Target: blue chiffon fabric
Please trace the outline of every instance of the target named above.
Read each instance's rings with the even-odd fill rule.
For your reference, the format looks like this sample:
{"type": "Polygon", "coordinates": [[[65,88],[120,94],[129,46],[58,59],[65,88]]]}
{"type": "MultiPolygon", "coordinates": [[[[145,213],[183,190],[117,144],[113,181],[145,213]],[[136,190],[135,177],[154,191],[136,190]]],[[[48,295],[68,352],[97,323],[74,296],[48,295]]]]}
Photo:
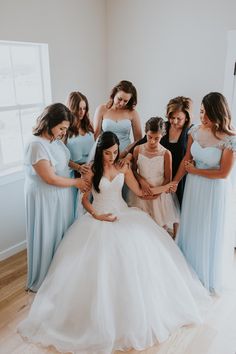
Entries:
{"type": "MultiPolygon", "coordinates": [[[[188,174],[187,176],[183,200],[179,232],[177,236],[177,243],[188,261],[196,272],[204,285],[209,291],[220,293],[222,290],[229,272],[229,259],[233,260],[232,221],[231,217],[230,196],[231,186],[230,177],[223,179],[218,178],[214,179],[204,177],[192,174],[188,174]]],[[[236,137],[232,136],[226,137],[219,141],[218,145],[203,147],[198,141],[199,126],[195,126],[188,131],[192,135],[193,141],[191,148],[191,152],[197,168],[202,169],[219,169],[223,150],[228,149],[236,151],[236,137]]]]}
{"type": "Polygon", "coordinates": [[[56,141],[50,142],[43,138],[34,136],[26,147],[25,154],[25,194],[26,216],[27,245],[28,259],[28,272],[27,287],[33,291],[37,291],[46,275],[54,254],[65,232],[74,220],[74,213],[73,192],[71,187],[64,188],[45,183],[35,171],[33,165],[42,160],[49,160],[57,175],[65,177],[70,177],[70,171],[68,167],[70,156],[69,151],[62,141],[56,141]]]}

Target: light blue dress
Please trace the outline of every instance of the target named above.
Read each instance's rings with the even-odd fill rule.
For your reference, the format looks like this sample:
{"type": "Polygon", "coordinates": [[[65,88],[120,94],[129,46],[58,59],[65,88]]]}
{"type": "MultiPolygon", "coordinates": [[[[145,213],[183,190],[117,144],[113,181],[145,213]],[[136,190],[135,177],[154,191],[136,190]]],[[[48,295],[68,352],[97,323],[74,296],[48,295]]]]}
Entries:
{"type": "Polygon", "coordinates": [[[130,119],[114,120],[107,118],[106,118],[102,120],[102,130],[103,132],[108,131],[110,131],[117,135],[118,138],[120,142],[120,152],[121,152],[131,143],[130,136],[131,128],[132,124],[130,119]]]}
{"type": "MultiPolygon", "coordinates": [[[[67,146],[70,151],[71,157],[70,159],[75,162],[81,164],[83,164],[87,162],[90,152],[94,144],[94,136],[92,132],[89,132],[84,135],[80,135],[70,138],[67,142],[67,146]]],[[[80,199],[81,194],[79,190],[77,188],[73,188],[74,194],[74,199],[75,217],[77,218],[85,213],[85,210],[82,205],[80,199]]],[[[74,177],[74,173],[72,173],[73,178],[74,177]]]]}
{"type": "Polygon", "coordinates": [[[49,160],[57,175],[66,177],[70,177],[70,171],[68,167],[70,156],[69,151],[62,141],[55,140],[51,143],[47,140],[40,137],[34,136],[26,146],[25,155],[25,170],[26,174],[25,181],[26,228],[27,232],[28,271],[27,287],[33,291],[37,291],[46,275],[54,254],[65,232],[74,220],[74,216],[73,193],[72,188],[65,188],[53,186],[46,183],[37,175],[32,165],[36,164],[39,160],[49,160]]]}
{"type": "MultiPolygon", "coordinates": [[[[230,176],[225,179],[216,178],[212,179],[188,173],[184,193],[179,232],[177,236],[177,242],[184,254],[186,258],[198,275],[205,287],[209,290],[217,293],[221,292],[226,279],[226,272],[230,271],[226,265],[233,254],[233,250],[230,231],[230,214],[231,210],[230,205],[230,176]]],[[[197,168],[202,169],[219,169],[221,157],[224,149],[229,149],[236,151],[236,136],[228,136],[221,140],[216,144],[204,147],[200,144],[201,138],[201,133],[198,126],[195,126],[188,131],[192,135],[193,141],[191,148],[191,152],[197,168]]]]}
{"type": "Polygon", "coordinates": [[[92,147],[94,143],[94,138],[93,134],[90,132],[83,135],[79,135],[75,137],[68,139],[67,146],[70,151],[71,155],[71,160],[80,164],[86,163],[87,160],[92,147]]]}

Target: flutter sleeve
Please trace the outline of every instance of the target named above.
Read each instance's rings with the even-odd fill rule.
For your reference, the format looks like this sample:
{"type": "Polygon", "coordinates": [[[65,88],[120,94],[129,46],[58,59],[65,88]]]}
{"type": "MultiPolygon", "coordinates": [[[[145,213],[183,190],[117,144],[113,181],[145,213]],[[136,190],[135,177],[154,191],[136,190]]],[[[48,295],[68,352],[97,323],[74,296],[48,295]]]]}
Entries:
{"type": "Polygon", "coordinates": [[[223,144],[223,148],[225,148],[231,150],[235,153],[236,153],[236,135],[234,136],[229,136],[224,140],[222,146],[223,144]]]}
{"type": "Polygon", "coordinates": [[[29,166],[29,167],[34,165],[41,160],[45,160],[50,161],[51,165],[54,167],[56,166],[57,162],[53,156],[52,155],[50,151],[43,143],[37,141],[33,141],[28,144],[28,145],[25,151],[24,165],[29,166]]]}
{"type": "Polygon", "coordinates": [[[194,125],[188,130],[188,134],[190,134],[195,141],[196,137],[198,131],[200,127],[200,125],[194,125]]]}

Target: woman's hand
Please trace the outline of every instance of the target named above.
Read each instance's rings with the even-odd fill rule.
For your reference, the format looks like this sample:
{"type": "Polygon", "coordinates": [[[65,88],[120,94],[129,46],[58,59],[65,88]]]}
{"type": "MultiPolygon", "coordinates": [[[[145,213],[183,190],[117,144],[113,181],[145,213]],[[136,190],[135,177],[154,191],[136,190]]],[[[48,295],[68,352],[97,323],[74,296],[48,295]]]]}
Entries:
{"type": "Polygon", "coordinates": [[[90,182],[91,183],[93,175],[92,168],[91,170],[91,165],[87,164],[89,165],[86,165],[86,172],[83,172],[81,171],[82,178],[90,182]]]}
{"type": "Polygon", "coordinates": [[[186,172],[193,174],[194,174],[194,173],[196,169],[195,164],[193,160],[189,160],[185,161],[184,165],[186,172]]]}
{"type": "Polygon", "coordinates": [[[139,179],[139,183],[141,187],[144,199],[147,196],[153,196],[152,189],[151,191],[151,186],[149,184],[145,179],[141,178],[139,179]]]}
{"type": "Polygon", "coordinates": [[[89,191],[91,188],[91,184],[87,179],[77,178],[76,177],[76,182],[75,187],[81,190],[82,193],[89,191]]]}
{"type": "Polygon", "coordinates": [[[164,188],[164,192],[167,193],[172,192],[176,192],[178,184],[176,181],[171,181],[171,182],[163,186],[164,188]]]}
{"type": "Polygon", "coordinates": [[[173,186],[172,184],[169,190],[169,192],[174,193],[176,192],[178,187],[178,183],[175,181],[171,181],[175,183],[173,186]]]}
{"type": "Polygon", "coordinates": [[[102,221],[113,222],[117,220],[117,218],[114,214],[110,213],[105,213],[107,214],[92,214],[93,217],[98,220],[102,221]]]}
{"type": "MultiPolygon", "coordinates": [[[[119,163],[118,163],[120,168],[124,167],[126,165],[130,165],[131,159],[132,161],[133,155],[131,153],[127,153],[124,149],[125,153],[125,157],[120,158],[119,163]]],[[[123,154],[124,153],[121,153],[121,157],[123,154]]]]}
{"type": "Polygon", "coordinates": [[[85,174],[89,172],[90,170],[91,172],[91,166],[88,164],[84,164],[80,166],[79,171],[81,174],[85,174]]]}

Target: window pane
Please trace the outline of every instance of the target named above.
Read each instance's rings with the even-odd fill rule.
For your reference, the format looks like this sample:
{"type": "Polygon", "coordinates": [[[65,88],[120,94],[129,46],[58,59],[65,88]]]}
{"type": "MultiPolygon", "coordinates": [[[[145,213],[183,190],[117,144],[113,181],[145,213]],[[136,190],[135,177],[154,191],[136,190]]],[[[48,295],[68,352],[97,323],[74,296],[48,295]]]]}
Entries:
{"type": "Polygon", "coordinates": [[[16,95],[16,99],[18,104],[31,104],[35,103],[42,102],[43,98],[42,87],[42,83],[40,61],[40,50],[38,46],[12,46],[11,49],[14,73],[15,77],[16,95]]]}
{"type": "Polygon", "coordinates": [[[21,120],[22,128],[23,144],[25,145],[29,139],[32,135],[32,128],[35,126],[36,120],[42,111],[43,107],[42,108],[38,108],[26,109],[21,111],[21,120]]]}
{"type": "Polygon", "coordinates": [[[0,157],[1,155],[0,164],[0,170],[6,165],[13,165],[22,160],[23,160],[23,152],[21,134],[21,129],[19,119],[19,115],[17,111],[0,112],[0,157]]]}
{"type": "Polygon", "coordinates": [[[16,104],[15,99],[14,88],[13,79],[10,56],[9,46],[5,45],[1,45],[0,48],[0,107],[5,106],[9,106],[14,105],[16,104]]]}

